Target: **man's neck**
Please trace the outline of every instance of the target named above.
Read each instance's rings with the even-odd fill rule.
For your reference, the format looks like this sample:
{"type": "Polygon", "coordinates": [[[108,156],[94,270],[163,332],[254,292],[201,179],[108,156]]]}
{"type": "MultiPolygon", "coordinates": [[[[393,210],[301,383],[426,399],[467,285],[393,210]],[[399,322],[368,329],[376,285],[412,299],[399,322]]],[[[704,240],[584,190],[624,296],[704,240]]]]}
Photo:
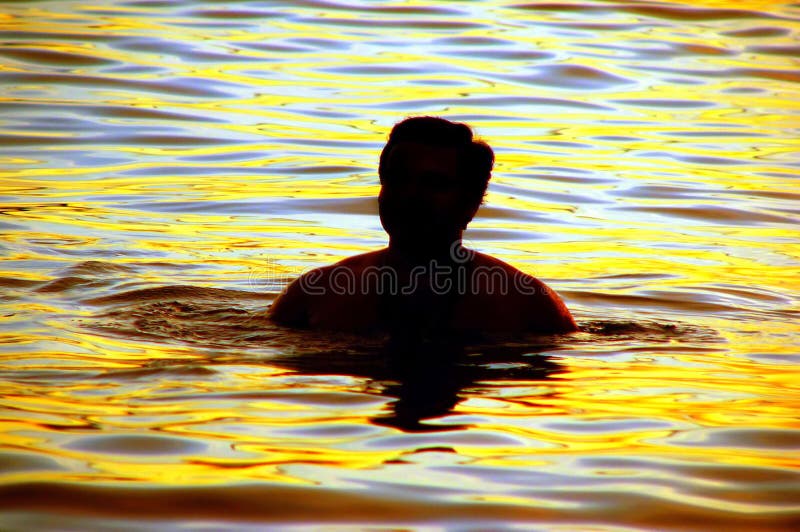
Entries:
{"type": "Polygon", "coordinates": [[[390,240],[387,250],[387,261],[390,262],[413,265],[423,264],[433,261],[444,263],[461,262],[456,259],[463,256],[463,248],[460,235],[446,243],[439,245],[431,246],[405,245],[393,239],[390,240]]]}

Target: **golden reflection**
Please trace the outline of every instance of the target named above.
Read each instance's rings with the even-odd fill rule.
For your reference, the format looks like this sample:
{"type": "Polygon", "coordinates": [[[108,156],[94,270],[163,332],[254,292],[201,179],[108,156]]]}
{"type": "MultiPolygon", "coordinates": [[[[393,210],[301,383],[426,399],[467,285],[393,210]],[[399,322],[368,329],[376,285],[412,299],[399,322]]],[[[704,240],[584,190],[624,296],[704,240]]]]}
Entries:
{"type": "Polygon", "coordinates": [[[700,507],[703,523],[749,516],[755,530],[778,512],[794,513],[800,372],[796,371],[800,250],[797,226],[797,7],[765,0],[703,0],[654,6],[583,2],[600,10],[518,9],[513,2],[387,4],[389,12],[342,2],[334,12],[292,4],[245,16],[219,16],[165,3],[86,6],[66,1],[4,4],[0,28],[4,32],[0,201],[3,261],[0,285],[0,482],[9,486],[35,481],[90,485],[143,484],[151,487],[259,483],[371,490],[378,497],[424,488],[433,505],[453,502],[569,509],[572,522],[624,528],[622,509],[606,521],[584,518],[587,507],[648,492],[652,507],[675,520],[643,519],[635,527],[661,529],[700,507]],[[299,336],[269,327],[261,314],[281,284],[307,269],[386,244],[375,210],[378,152],[392,123],[411,114],[434,114],[470,122],[497,150],[497,165],[486,204],[466,235],[471,245],[545,279],[561,292],[587,332],[556,341],[532,339],[507,370],[491,369],[489,349],[470,354],[469,374],[444,394],[408,392],[408,382],[386,374],[362,339],[299,336]],[[192,290],[167,297],[88,304],[89,300],[179,284],[192,290]],[[397,412],[419,398],[445,404],[429,419],[403,419],[397,412]],[[239,293],[238,299],[220,292],[192,295],[199,288],[225,288],[239,293]],[[746,16],[700,12],[712,8],[753,11],[746,16]],[[519,377],[521,362],[548,370],[519,377]]]}

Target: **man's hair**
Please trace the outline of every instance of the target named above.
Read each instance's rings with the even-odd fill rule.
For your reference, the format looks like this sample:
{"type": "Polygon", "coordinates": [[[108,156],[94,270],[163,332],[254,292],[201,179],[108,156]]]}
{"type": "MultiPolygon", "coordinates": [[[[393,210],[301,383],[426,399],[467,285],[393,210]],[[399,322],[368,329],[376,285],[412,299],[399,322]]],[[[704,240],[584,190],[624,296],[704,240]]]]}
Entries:
{"type": "Polygon", "coordinates": [[[380,155],[379,168],[380,182],[384,183],[388,156],[394,146],[402,142],[414,142],[435,146],[456,148],[458,153],[458,175],[465,180],[463,184],[466,200],[479,205],[483,201],[489,182],[494,161],[494,153],[490,146],[481,140],[474,139],[472,130],[467,124],[452,122],[439,117],[421,116],[407,118],[394,126],[380,155]]]}

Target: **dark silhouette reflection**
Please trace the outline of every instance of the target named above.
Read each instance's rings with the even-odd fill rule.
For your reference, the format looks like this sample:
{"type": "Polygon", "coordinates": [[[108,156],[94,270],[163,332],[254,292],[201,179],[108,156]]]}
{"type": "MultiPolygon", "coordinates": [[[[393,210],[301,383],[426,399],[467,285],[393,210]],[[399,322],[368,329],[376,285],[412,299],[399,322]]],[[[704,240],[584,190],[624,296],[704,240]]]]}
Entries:
{"type": "Polygon", "coordinates": [[[471,387],[487,382],[542,381],[563,370],[557,362],[539,353],[554,347],[555,343],[477,345],[466,345],[455,338],[413,339],[395,336],[378,349],[361,353],[329,351],[307,352],[295,357],[276,360],[276,365],[308,374],[319,375],[324,374],[356,376],[369,378],[382,395],[395,399],[391,407],[391,411],[371,419],[373,424],[397,428],[409,432],[461,430],[465,425],[437,423],[429,424],[424,421],[448,415],[471,387]]]}

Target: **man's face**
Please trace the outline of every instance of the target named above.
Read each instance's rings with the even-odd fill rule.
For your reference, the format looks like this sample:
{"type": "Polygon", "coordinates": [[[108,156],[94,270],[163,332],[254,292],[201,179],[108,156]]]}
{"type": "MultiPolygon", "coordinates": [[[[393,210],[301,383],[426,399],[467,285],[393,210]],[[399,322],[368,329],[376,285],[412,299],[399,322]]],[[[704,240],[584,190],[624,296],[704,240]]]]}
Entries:
{"type": "Polygon", "coordinates": [[[459,177],[458,152],[456,148],[433,146],[412,142],[401,142],[392,148],[385,164],[383,182],[379,198],[381,223],[395,243],[422,250],[448,245],[456,238],[472,217],[474,210],[465,199],[463,179],[459,177]]]}

